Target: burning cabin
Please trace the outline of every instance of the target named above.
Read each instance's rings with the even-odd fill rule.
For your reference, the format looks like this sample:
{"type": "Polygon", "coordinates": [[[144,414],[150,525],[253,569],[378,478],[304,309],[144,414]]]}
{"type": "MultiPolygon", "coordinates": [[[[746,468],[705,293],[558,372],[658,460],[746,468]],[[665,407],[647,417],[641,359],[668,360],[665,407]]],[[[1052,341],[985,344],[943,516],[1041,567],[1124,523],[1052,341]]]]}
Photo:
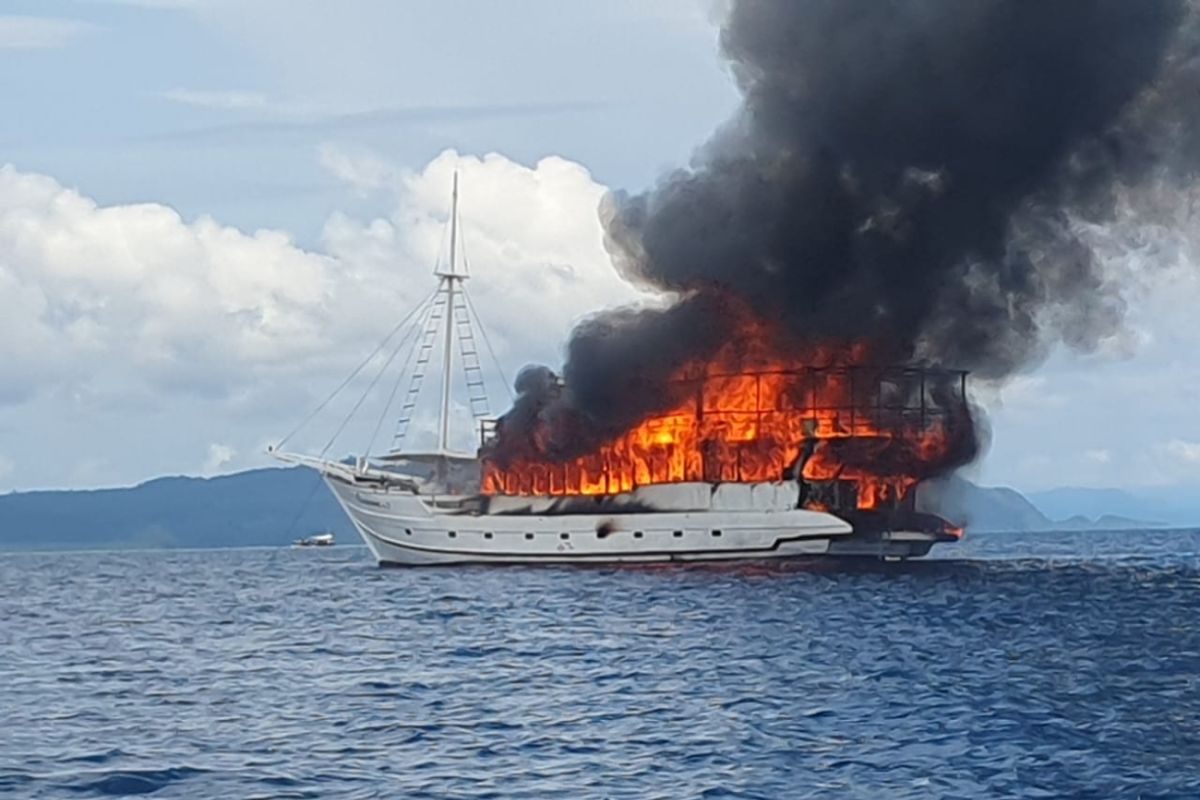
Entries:
{"type": "Polygon", "coordinates": [[[787,366],[777,364],[735,373],[714,369],[684,369],[670,381],[669,406],[584,452],[564,451],[558,443],[574,428],[587,423],[568,414],[537,415],[532,430],[527,423],[512,437],[506,429],[507,417],[485,427],[482,448],[482,490],[485,495],[562,498],[627,496],[642,487],[684,483],[758,484],[796,481],[799,487],[797,506],[859,519],[909,517],[915,513],[916,488],[922,480],[943,474],[975,455],[974,427],[966,394],[966,372],[924,368],[849,366],[787,366]]]}

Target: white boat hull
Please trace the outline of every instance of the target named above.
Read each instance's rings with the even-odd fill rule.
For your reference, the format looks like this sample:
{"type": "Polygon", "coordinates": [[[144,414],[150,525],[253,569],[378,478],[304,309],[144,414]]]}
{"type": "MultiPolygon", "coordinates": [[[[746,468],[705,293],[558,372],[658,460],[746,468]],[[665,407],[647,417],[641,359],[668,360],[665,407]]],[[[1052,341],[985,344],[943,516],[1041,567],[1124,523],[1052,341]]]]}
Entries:
{"type": "Polygon", "coordinates": [[[894,532],[871,538],[858,536],[847,522],[831,514],[809,510],[673,512],[544,515],[437,513],[438,499],[422,497],[404,491],[360,484],[326,473],[326,482],[381,566],[407,566],[480,563],[505,564],[632,563],[753,560],[832,556],[905,558],[924,555],[939,537],[921,532],[894,532]]]}

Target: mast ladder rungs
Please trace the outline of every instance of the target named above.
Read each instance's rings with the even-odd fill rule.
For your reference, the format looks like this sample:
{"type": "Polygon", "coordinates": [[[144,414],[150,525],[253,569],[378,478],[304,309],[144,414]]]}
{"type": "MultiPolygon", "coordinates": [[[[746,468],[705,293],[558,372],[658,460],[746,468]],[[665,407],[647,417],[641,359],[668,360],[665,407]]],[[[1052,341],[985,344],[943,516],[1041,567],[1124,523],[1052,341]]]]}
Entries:
{"type": "Polygon", "coordinates": [[[469,310],[464,296],[460,294],[455,296],[454,312],[459,343],[465,377],[469,403],[473,417],[477,418],[486,417],[491,413],[479,353],[475,340],[474,328],[471,322],[469,310]]]}
{"type": "Polygon", "coordinates": [[[413,417],[426,372],[425,368],[431,360],[434,343],[447,305],[447,293],[442,289],[435,297],[421,335],[421,342],[414,365],[414,369],[393,437],[393,449],[397,449],[402,442],[413,417]]]}

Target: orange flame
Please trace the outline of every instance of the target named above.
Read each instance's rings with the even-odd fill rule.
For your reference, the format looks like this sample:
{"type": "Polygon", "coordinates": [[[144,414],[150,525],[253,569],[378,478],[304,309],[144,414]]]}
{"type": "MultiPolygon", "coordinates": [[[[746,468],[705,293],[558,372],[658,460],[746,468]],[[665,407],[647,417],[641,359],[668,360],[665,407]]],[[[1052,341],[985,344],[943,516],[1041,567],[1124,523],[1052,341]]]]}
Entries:
{"type": "MultiPolygon", "coordinates": [[[[486,494],[554,496],[617,494],[645,485],[688,481],[723,482],[763,482],[790,478],[798,463],[805,482],[840,481],[854,485],[855,505],[861,509],[883,508],[900,502],[915,484],[947,458],[952,443],[946,426],[954,421],[925,403],[925,384],[921,384],[919,406],[886,406],[876,383],[856,365],[866,360],[867,348],[859,342],[836,350],[824,348],[800,362],[776,355],[761,327],[755,326],[749,335],[725,347],[710,361],[685,365],[674,378],[684,398],[668,411],[648,418],[588,454],[561,462],[543,458],[499,459],[484,455],[482,491],[486,494]]],[[[815,498],[806,505],[813,508],[826,504],[815,498]]]]}

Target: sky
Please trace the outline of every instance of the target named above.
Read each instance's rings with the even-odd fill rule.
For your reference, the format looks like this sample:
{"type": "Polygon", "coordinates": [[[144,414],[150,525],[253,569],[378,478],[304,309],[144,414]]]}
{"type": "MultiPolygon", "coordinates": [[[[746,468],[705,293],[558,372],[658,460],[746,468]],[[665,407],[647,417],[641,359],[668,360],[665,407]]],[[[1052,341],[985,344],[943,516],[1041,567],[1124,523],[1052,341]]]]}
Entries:
{"type": "MultiPolygon", "coordinates": [[[[444,253],[450,182],[460,172],[464,242],[473,272],[469,287],[500,364],[488,379],[494,411],[504,410],[507,379],[529,362],[558,366],[570,326],[594,310],[622,302],[654,302],[620,280],[608,262],[596,209],[607,189],[641,190],[688,158],[735,109],[739,98],[717,49],[716,0],[610,0],[606,3],[362,0],[6,0],[0,3],[0,351],[0,490],[128,485],[164,474],[209,475],[272,464],[264,449],[294,428],[433,287],[432,271],[444,253]]],[[[1097,244],[1139,242],[1137,250],[1112,247],[1113,270],[1129,275],[1127,325],[1091,354],[1056,348],[1047,360],[1003,386],[975,386],[990,427],[990,448],[970,476],[1027,490],[1064,486],[1200,489],[1200,324],[1190,209],[1182,209],[1180,234],[1155,230],[1093,231],[1097,244]]],[[[331,449],[337,456],[364,450],[379,419],[390,432],[385,380],[331,449]]],[[[320,451],[364,387],[356,382],[288,442],[294,449],[320,451]]],[[[414,444],[433,442],[432,409],[422,405],[410,436],[414,444]]],[[[473,437],[465,402],[455,407],[460,447],[473,437]]]]}

